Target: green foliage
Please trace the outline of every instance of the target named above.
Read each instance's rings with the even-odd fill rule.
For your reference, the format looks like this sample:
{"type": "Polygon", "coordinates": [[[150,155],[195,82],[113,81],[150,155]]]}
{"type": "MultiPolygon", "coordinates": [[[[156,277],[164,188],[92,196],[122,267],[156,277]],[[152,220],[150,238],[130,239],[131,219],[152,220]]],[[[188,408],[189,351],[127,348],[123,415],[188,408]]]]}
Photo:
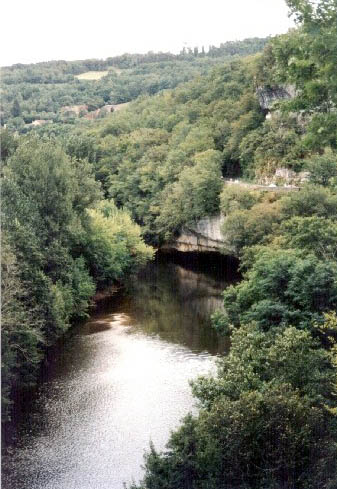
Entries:
{"type": "Polygon", "coordinates": [[[336,485],[337,436],[336,381],[337,240],[336,149],[337,61],[336,0],[288,0],[288,4],[300,27],[270,41],[263,55],[241,60],[226,57],[256,52],[263,42],[256,40],[230,43],[204,51],[183,50],[179,56],[167,54],[127,55],[102,61],[56,62],[25,67],[21,65],[4,70],[4,122],[20,131],[30,130],[24,125],[38,118],[60,121],[40,128],[41,138],[18,139],[3,131],[3,198],[5,242],[3,262],[4,318],[3,341],[3,393],[6,416],[12,384],[31,385],[44,345],[53,342],[68,326],[74,316],[83,317],[96,284],[103,287],[111,281],[120,280],[152,257],[152,251],[142,241],[141,234],[157,245],[170,238],[185,225],[221,210],[225,216],[224,232],[227,252],[242,257],[243,281],[224,292],[225,312],[216,313],[213,319],[218,330],[231,336],[231,352],[219,361],[217,377],[200,378],[192,387],[201,407],[198,416],[187,416],[180,429],[172,434],[165,453],[159,454],[153,446],[146,457],[145,475],[141,487],[149,489],[310,489],[333,489],[336,485]],[[252,192],[223,184],[221,177],[246,177],[264,180],[281,167],[310,171],[310,184],[290,194],[252,192]],[[84,104],[91,110],[106,104],[125,102],[137,98],[129,107],[95,123],[95,127],[60,114],[61,107],[84,104]],[[261,85],[273,92],[280,84],[291,86],[295,95],[291,100],[277,102],[270,120],[265,120],[255,92],[261,85]],[[109,70],[109,74],[98,81],[80,81],[74,76],[89,70],[109,70]],[[99,181],[106,200],[101,202],[99,181]]]}
{"type": "Polygon", "coordinates": [[[88,299],[92,297],[95,293],[96,287],[95,283],[93,279],[90,275],[83,256],[81,256],[73,261],[73,268],[70,273],[71,277],[72,305],[71,315],[79,318],[83,317],[87,317],[88,299]]]}
{"type": "Polygon", "coordinates": [[[307,217],[316,216],[327,218],[335,218],[337,215],[337,196],[333,189],[331,190],[327,188],[316,186],[307,185],[298,192],[291,193],[284,197],[281,202],[282,212],[281,210],[284,219],[297,216],[307,217]]]}
{"type": "Polygon", "coordinates": [[[29,290],[28,285],[24,283],[20,277],[17,260],[8,243],[8,240],[3,231],[1,242],[1,252],[2,256],[1,269],[1,320],[2,332],[1,341],[2,395],[2,420],[8,419],[11,405],[10,397],[12,386],[18,383],[22,379],[29,385],[34,379],[33,373],[41,358],[41,354],[38,347],[43,340],[42,326],[39,309],[29,303],[29,290]]]}
{"type": "Polygon", "coordinates": [[[326,154],[314,156],[306,162],[306,168],[310,173],[310,181],[314,184],[326,186],[333,181],[333,179],[337,177],[337,155],[331,152],[333,151],[328,151],[326,154]]]}
{"type": "Polygon", "coordinates": [[[17,99],[14,99],[13,105],[12,106],[11,113],[14,118],[19,117],[21,114],[21,108],[19,103],[17,99]]]}
{"type": "Polygon", "coordinates": [[[314,113],[314,115],[310,121],[307,125],[307,132],[304,139],[304,142],[308,148],[317,151],[322,152],[325,148],[330,146],[332,148],[336,151],[337,143],[337,118],[335,112],[329,113],[322,113],[314,113]]]}
{"type": "MultiPolygon", "coordinates": [[[[156,244],[171,238],[183,225],[194,219],[194,215],[200,206],[194,202],[185,202],[185,194],[192,185],[185,182],[188,170],[192,175],[196,154],[212,150],[221,152],[221,169],[224,177],[236,177],[241,175],[262,180],[273,175],[277,168],[289,168],[296,171],[303,169],[305,162],[311,160],[317,171],[312,170],[312,179],[317,173],[322,150],[326,146],[332,145],[336,135],[332,118],[334,112],[310,108],[315,113],[309,118],[304,115],[287,111],[288,102],[278,103],[283,112],[273,112],[272,120],[265,120],[256,95],[256,83],[260,83],[259,72],[263,62],[268,77],[268,85],[271,91],[281,82],[293,83],[285,74],[290,56],[288,42],[297,50],[300,40],[297,32],[273,40],[262,57],[249,58],[243,61],[233,60],[215,68],[212,73],[152,97],[140,98],[126,109],[115,114],[108,120],[101,121],[94,130],[79,129],[70,137],[68,146],[70,153],[85,156],[93,163],[97,180],[102,182],[106,197],[113,198],[117,206],[127,208],[142,227],[144,238],[156,244]],[[324,116],[322,132],[319,120],[324,116]],[[75,149],[74,140],[79,147],[75,149]]],[[[198,217],[204,216],[207,208],[212,207],[213,192],[206,196],[198,217]]],[[[268,235],[271,226],[272,216],[265,230],[261,227],[260,232],[268,235]]],[[[214,197],[214,209],[218,204],[218,196],[214,197]]],[[[299,83],[305,75],[298,73],[299,83]]],[[[296,97],[297,103],[296,110],[302,110],[296,97]]],[[[240,215],[238,221],[244,221],[244,215],[240,215]]],[[[336,159],[333,151],[330,159],[336,159]]]]}
{"type": "Polygon", "coordinates": [[[182,225],[190,223],[205,215],[211,215],[217,212],[219,205],[219,194],[222,187],[221,172],[221,156],[219,152],[214,150],[210,150],[196,154],[193,160],[194,165],[186,168],[180,173],[178,181],[166,189],[167,197],[165,194],[165,206],[162,212],[156,221],[159,234],[163,233],[164,237],[169,238],[173,233],[178,232],[182,225]]]}
{"type": "Polygon", "coordinates": [[[289,110],[303,111],[312,114],[307,126],[307,134],[305,138],[307,145],[315,150],[320,150],[329,144],[336,149],[336,138],[337,118],[335,109],[337,101],[336,69],[337,27],[337,9],[336,0],[321,0],[317,2],[292,0],[288,2],[300,25],[300,29],[292,30],[287,34],[274,39],[272,43],[272,56],[269,50],[267,60],[273,74],[274,82],[293,84],[296,89],[296,97],[283,107],[289,110]]]}
{"type": "MultiPolygon", "coordinates": [[[[209,213],[218,212],[221,186],[221,171],[228,175],[238,170],[238,147],[242,137],[262,123],[263,117],[253,91],[249,62],[234,61],[215,69],[209,77],[199,78],[172,91],[167,91],[150,98],[139,99],[122,112],[115,114],[112,119],[100,122],[96,129],[84,135],[85,140],[95,139],[95,170],[97,178],[101,180],[108,196],[113,198],[117,206],[126,208],[132,213],[132,217],[142,226],[144,236],[151,241],[157,243],[169,238],[183,225],[209,213]]],[[[88,157],[93,154],[90,146],[88,157]]]]}
{"type": "Polygon", "coordinates": [[[307,185],[298,192],[292,192],[285,194],[270,192],[257,192],[235,186],[226,185],[223,190],[221,196],[221,209],[225,216],[225,220],[222,228],[224,239],[224,250],[242,258],[251,253],[247,247],[265,245],[272,242],[279,246],[293,247],[315,252],[317,256],[321,253],[334,259],[335,234],[334,225],[331,221],[337,217],[337,199],[334,187],[326,188],[316,185],[307,185]]]}
{"type": "Polygon", "coordinates": [[[252,191],[246,189],[239,186],[232,185],[226,185],[223,189],[220,196],[220,209],[222,213],[226,216],[237,210],[248,210],[250,209],[261,200],[261,193],[252,191]]]}
{"type": "Polygon", "coordinates": [[[125,275],[136,271],[141,266],[153,257],[153,249],[145,245],[141,239],[139,226],[133,223],[128,213],[122,210],[118,210],[112,202],[102,202],[96,209],[92,209],[88,212],[90,218],[87,231],[82,243],[84,255],[89,265],[90,271],[96,282],[101,286],[106,285],[114,281],[123,279],[125,275]]]}
{"type": "Polygon", "coordinates": [[[4,164],[8,157],[15,152],[16,149],[18,144],[17,139],[8,129],[2,129],[0,130],[1,160],[2,164],[4,164]]]}
{"type": "Polygon", "coordinates": [[[315,2],[311,0],[286,0],[292,14],[295,15],[296,21],[300,23],[304,23],[308,28],[317,25],[327,27],[325,26],[333,25],[336,18],[336,0],[320,0],[315,2]]]}
{"type": "Polygon", "coordinates": [[[230,250],[234,255],[239,256],[241,251],[244,247],[251,246],[258,244],[262,244],[269,240],[270,235],[281,220],[280,209],[280,201],[271,202],[266,199],[254,205],[249,209],[242,209],[231,212],[226,218],[222,227],[222,232],[225,238],[225,250],[230,250]]]}
{"type": "Polygon", "coordinates": [[[229,336],[231,331],[231,326],[229,323],[228,319],[228,315],[223,311],[219,309],[217,309],[211,316],[212,325],[217,332],[221,335],[225,336],[229,336]]]}
{"type": "Polygon", "coordinates": [[[283,244],[288,248],[299,248],[309,253],[314,253],[318,259],[337,261],[337,224],[335,220],[314,216],[312,217],[295,217],[283,222],[280,228],[280,232],[282,236],[283,244]]]}
{"type": "Polygon", "coordinates": [[[232,328],[232,345],[229,355],[218,360],[218,372],[217,377],[202,377],[193,383],[193,392],[203,408],[208,409],[218,400],[225,396],[236,401],[243,392],[259,390],[263,392],[266,385],[279,383],[289,385],[295,390],[310,398],[317,404],[332,406],[334,402],[333,395],[336,373],[333,368],[331,352],[319,347],[318,340],[314,339],[309,331],[302,331],[293,327],[281,328],[264,333],[255,322],[237,329],[232,328]]]}
{"type": "Polygon", "coordinates": [[[236,325],[252,321],[256,321],[265,331],[271,327],[282,325],[295,325],[301,328],[308,328],[312,322],[323,318],[323,313],[337,308],[337,264],[333,262],[324,262],[310,254],[303,257],[303,253],[297,250],[286,250],[267,248],[258,252],[252,266],[247,273],[244,280],[238,285],[229,287],[224,293],[224,302],[229,322],[236,325]]]}

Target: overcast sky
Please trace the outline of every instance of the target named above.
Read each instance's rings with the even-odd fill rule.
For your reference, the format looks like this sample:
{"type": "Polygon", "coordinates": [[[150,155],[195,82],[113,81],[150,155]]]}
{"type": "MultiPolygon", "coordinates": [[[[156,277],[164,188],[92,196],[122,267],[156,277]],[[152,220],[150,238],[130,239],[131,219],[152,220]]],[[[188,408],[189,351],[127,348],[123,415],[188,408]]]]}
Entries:
{"type": "Polygon", "coordinates": [[[218,45],[222,42],[256,36],[261,37],[286,32],[292,24],[287,15],[287,8],[284,0],[209,0],[200,2],[194,0],[91,0],[11,0],[2,2],[1,43],[0,66],[18,63],[27,63],[57,59],[70,60],[92,58],[104,58],[128,52],[166,51],[177,52],[185,45],[192,47],[199,46],[218,45]]]}

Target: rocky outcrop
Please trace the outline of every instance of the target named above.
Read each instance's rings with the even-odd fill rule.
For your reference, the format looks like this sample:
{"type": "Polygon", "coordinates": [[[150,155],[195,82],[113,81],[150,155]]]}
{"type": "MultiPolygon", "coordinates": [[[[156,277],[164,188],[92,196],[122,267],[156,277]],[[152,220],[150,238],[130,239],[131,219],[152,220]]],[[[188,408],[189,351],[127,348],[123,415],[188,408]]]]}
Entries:
{"type": "MultiPolygon", "coordinates": [[[[225,216],[219,214],[214,216],[204,217],[192,224],[187,225],[183,227],[180,234],[173,240],[167,243],[160,248],[163,250],[176,250],[182,252],[218,252],[225,251],[227,255],[236,256],[236,252],[229,245],[226,241],[226,237],[222,233],[222,226],[225,220],[225,216]]],[[[263,185],[246,183],[238,180],[232,180],[226,181],[226,185],[238,186],[246,190],[267,192],[282,193],[292,192],[301,190],[299,186],[287,184],[284,180],[295,178],[307,179],[307,172],[302,172],[301,174],[297,174],[291,170],[285,169],[278,169],[277,177],[280,179],[280,186],[273,183],[263,185]]],[[[272,180],[278,179],[274,176],[272,180]]]]}
{"type": "Polygon", "coordinates": [[[276,168],[274,175],[263,177],[262,182],[266,185],[274,184],[278,185],[277,189],[284,188],[282,189],[287,189],[290,191],[296,190],[300,190],[300,186],[304,184],[309,181],[310,177],[310,173],[306,171],[296,172],[290,169],[286,168],[276,168]],[[283,185],[283,187],[280,186],[283,185]]]}
{"type": "MultiPolygon", "coordinates": [[[[176,250],[182,252],[216,252],[225,251],[225,253],[232,256],[236,256],[235,250],[231,248],[227,242],[226,237],[222,233],[222,226],[225,220],[225,216],[221,214],[204,217],[193,223],[183,227],[180,234],[173,240],[167,243],[160,248],[163,250],[176,250]]],[[[244,181],[231,179],[224,181],[225,185],[238,187],[250,191],[281,193],[296,192],[301,190],[300,184],[306,182],[309,176],[308,172],[297,173],[287,168],[278,168],[274,175],[261,184],[244,182],[244,181]]]]}
{"type": "Polygon", "coordinates": [[[261,107],[267,114],[272,110],[274,105],[278,102],[282,100],[288,100],[294,98],[296,94],[295,87],[291,85],[285,85],[287,86],[264,87],[258,87],[256,91],[257,96],[261,107]]]}
{"type": "Polygon", "coordinates": [[[178,237],[173,241],[163,246],[163,249],[173,249],[184,252],[218,252],[222,249],[224,242],[221,231],[221,227],[224,221],[224,216],[220,215],[202,218],[193,224],[184,227],[178,237]]]}

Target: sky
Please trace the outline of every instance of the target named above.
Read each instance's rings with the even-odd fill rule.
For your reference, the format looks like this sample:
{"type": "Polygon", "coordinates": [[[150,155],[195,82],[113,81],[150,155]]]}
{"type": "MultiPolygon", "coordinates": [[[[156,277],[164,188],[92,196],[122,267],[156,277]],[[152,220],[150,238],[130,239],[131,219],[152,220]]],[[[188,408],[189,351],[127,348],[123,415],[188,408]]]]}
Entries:
{"type": "Polygon", "coordinates": [[[288,18],[286,4],[284,0],[181,0],[48,0],[11,0],[2,2],[2,9],[0,66],[6,66],[17,63],[32,63],[59,59],[74,60],[93,58],[104,58],[130,52],[144,53],[150,51],[179,52],[184,45],[190,47],[216,45],[231,40],[239,40],[249,37],[262,37],[286,32],[294,23],[288,18]]]}

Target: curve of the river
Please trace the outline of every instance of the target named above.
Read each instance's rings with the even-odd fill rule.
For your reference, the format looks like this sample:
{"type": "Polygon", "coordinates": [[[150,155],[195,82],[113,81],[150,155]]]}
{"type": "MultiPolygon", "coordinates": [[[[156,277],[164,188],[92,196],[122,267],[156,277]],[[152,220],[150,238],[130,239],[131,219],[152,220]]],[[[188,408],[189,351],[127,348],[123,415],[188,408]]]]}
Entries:
{"type": "Polygon", "coordinates": [[[4,459],[3,488],[11,489],[122,489],[124,482],[138,481],[141,477],[144,452],[152,441],[157,449],[163,449],[171,430],[178,426],[180,419],[195,407],[188,382],[200,375],[214,371],[216,354],[224,351],[226,347],[210,328],[209,314],[222,304],[221,293],[226,284],[226,276],[216,277],[199,270],[171,263],[156,263],[150,265],[131,285],[129,291],[95,312],[88,321],[75,329],[75,333],[66,339],[47,369],[44,378],[25,417],[17,426],[17,442],[4,459]]]}

